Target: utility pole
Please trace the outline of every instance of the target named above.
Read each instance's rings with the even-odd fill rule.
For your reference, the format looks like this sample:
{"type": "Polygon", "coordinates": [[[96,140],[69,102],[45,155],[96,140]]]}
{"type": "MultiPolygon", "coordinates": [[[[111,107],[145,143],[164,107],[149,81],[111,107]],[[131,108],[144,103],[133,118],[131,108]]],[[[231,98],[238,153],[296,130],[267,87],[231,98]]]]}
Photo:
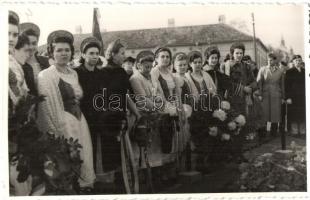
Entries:
{"type": "Polygon", "coordinates": [[[30,19],[29,17],[33,16],[32,15],[32,11],[28,8],[26,12],[25,12],[27,19],[28,22],[30,22],[29,18],[30,19]]]}
{"type": "Polygon", "coordinates": [[[254,50],[254,60],[257,64],[257,55],[256,40],[255,25],[254,13],[252,13],[252,18],[253,32],[253,36],[254,50]]]}

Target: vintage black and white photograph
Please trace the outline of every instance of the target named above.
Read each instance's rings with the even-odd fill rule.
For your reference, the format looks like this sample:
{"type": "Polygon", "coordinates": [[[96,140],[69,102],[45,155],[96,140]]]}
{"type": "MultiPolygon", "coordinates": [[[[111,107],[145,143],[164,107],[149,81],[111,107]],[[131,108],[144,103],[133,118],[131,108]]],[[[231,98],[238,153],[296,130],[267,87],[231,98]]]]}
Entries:
{"type": "Polygon", "coordinates": [[[27,4],[20,6],[12,6],[7,10],[8,56],[7,76],[8,94],[4,92],[3,98],[7,98],[8,120],[8,160],[1,164],[8,166],[8,189],[10,197],[19,196],[147,194],[234,193],[270,192],[307,192],[306,137],[306,77],[305,70],[306,50],[305,21],[310,20],[305,17],[306,4],[186,4],[181,5],[149,4],[108,4],[95,6],[71,5],[56,6],[27,4]]]}

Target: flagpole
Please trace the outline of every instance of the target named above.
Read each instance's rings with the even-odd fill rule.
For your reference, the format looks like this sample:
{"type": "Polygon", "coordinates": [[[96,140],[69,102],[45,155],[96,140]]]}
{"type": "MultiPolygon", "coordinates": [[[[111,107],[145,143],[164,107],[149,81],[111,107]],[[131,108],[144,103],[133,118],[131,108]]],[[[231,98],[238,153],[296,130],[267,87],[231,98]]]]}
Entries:
{"type": "Polygon", "coordinates": [[[98,39],[101,43],[102,47],[101,52],[101,56],[105,55],[104,54],[103,49],[104,49],[103,45],[103,41],[100,30],[99,21],[99,12],[98,8],[94,8],[93,13],[93,22],[92,31],[92,35],[98,39]]]}
{"type": "Polygon", "coordinates": [[[257,64],[257,55],[256,40],[255,25],[254,13],[250,14],[252,15],[252,19],[253,31],[253,36],[254,50],[254,60],[257,64]]]}

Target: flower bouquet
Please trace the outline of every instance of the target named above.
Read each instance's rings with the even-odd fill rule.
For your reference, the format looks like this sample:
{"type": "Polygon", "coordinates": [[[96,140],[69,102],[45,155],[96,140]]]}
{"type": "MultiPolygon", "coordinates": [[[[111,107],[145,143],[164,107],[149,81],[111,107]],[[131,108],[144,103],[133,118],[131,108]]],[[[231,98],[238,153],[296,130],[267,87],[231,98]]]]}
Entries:
{"type": "Polygon", "coordinates": [[[63,137],[56,137],[47,133],[43,133],[38,130],[34,117],[35,115],[35,105],[44,100],[43,96],[38,97],[29,95],[21,100],[14,110],[15,111],[9,110],[9,137],[10,143],[9,147],[10,151],[10,184],[12,186],[10,191],[11,195],[20,195],[24,196],[29,195],[62,195],[75,194],[79,186],[77,181],[79,177],[80,169],[82,161],[79,154],[79,149],[83,147],[75,140],[71,139],[66,139],[63,137]]]}
{"type": "Polygon", "coordinates": [[[224,162],[232,156],[232,153],[236,152],[234,148],[239,148],[240,145],[238,143],[242,142],[242,128],[246,125],[246,120],[244,116],[230,106],[230,103],[227,101],[222,101],[220,106],[218,109],[211,111],[197,111],[193,113],[189,121],[192,140],[195,146],[195,152],[200,155],[198,157],[198,165],[202,168],[209,163],[215,163],[224,162]]]}

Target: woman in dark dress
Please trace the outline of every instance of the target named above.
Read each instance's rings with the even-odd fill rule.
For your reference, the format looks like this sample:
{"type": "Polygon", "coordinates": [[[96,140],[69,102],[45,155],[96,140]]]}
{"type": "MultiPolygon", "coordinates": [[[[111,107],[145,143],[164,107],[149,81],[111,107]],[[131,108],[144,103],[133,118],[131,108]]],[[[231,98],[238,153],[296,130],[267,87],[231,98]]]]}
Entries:
{"type": "Polygon", "coordinates": [[[209,74],[214,82],[216,86],[217,90],[217,94],[221,96],[222,99],[226,98],[228,93],[231,89],[231,82],[230,77],[220,72],[220,65],[219,61],[220,57],[220,52],[216,46],[212,46],[208,48],[207,48],[205,52],[205,64],[203,68],[203,70],[209,74]]]}
{"type": "Polygon", "coordinates": [[[42,56],[38,55],[38,44],[40,35],[40,31],[39,27],[35,24],[26,22],[28,23],[24,23],[20,24],[20,31],[25,34],[29,38],[30,44],[30,56],[29,58],[23,66],[23,70],[25,75],[25,79],[29,88],[29,93],[33,95],[37,95],[38,91],[37,90],[37,81],[39,72],[49,67],[50,65],[47,57],[42,56]]]}
{"type": "Polygon", "coordinates": [[[248,116],[249,112],[249,106],[252,105],[251,95],[254,90],[257,89],[257,84],[253,73],[250,66],[243,62],[242,61],[243,55],[244,57],[245,48],[244,44],[240,43],[233,43],[230,49],[231,57],[231,59],[226,61],[225,66],[224,72],[228,77],[229,75],[231,79],[234,84],[233,95],[236,96],[240,97],[238,103],[240,111],[247,116],[248,116]]]}
{"type": "Polygon", "coordinates": [[[175,54],[173,58],[173,66],[176,72],[174,75],[179,83],[178,85],[179,85],[181,92],[181,102],[183,105],[184,112],[182,114],[184,119],[183,132],[181,139],[181,146],[182,144],[184,150],[182,153],[180,158],[182,166],[181,169],[189,168],[188,161],[189,163],[189,159],[190,158],[186,157],[190,152],[190,130],[189,121],[188,121],[192,113],[192,109],[193,101],[189,98],[191,94],[191,90],[189,81],[188,80],[185,76],[186,73],[188,69],[188,59],[186,54],[182,52],[180,52],[175,54]]]}
{"type": "Polygon", "coordinates": [[[176,53],[173,59],[173,66],[176,72],[174,75],[177,77],[180,82],[181,92],[181,99],[183,104],[186,104],[191,105],[191,103],[187,97],[191,94],[190,86],[188,80],[185,76],[186,73],[188,69],[187,55],[185,53],[179,52],[180,53],[176,53]]]}
{"type": "MultiPolygon", "coordinates": [[[[98,113],[98,123],[101,134],[102,162],[103,172],[119,170],[122,164],[121,153],[121,148],[122,136],[124,136],[127,142],[128,136],[129,135],[121,135],[121,131],[124,130],[122,126],[126,126],[127,120],[127,110],[134,114],[137,120],[139,120],[141,116],[136,108],[135,104],[127,94],[131,87],[130,85],[129,78],[125,70],[121,66],[125,58],[125,47],[120,43],[120,39],[110,43],[106,51],[106,58],[109,64],[100,71],[99,80],[99,85],[102,95],[101,95],[103,102],[101,102],[102,107],[97,107],[98,113]]],[[[116,181],[121,181],[122,177],[116,177],[116,181]]],[[[116,175],[120,175],[118,172],[116,175]]]]}
{"type": "Polygon", "coordinates": [[[155,50],[155,67],[151,71],[151,76],[152,82],[155,88],[156,94],[156,98],[158,98],[162,101],[163,105],[161,110],[162,114],[161,118],[159,120],[159,129],[161,141],[161,148],[163,155],[162,161],[164,165],[162,169],[162,181],[165,181],[175,176],[175,171],[173,165],[177,164],[177,168],[180,166],[178,161],[180,153],[184,150],[185,145],[181,142],[181,138],[183,138],[184,130],[184,123],[180,123],[182,119],[181,113],[183,112],[183,108],[180,101],[181,97],[180,95],[181,93],[180,89],[179,82],[175,76],[171,72],[172,54],[169,48],[165,47],[160,47],[155,50]]]}
{"type": "Polygon", "coordinates": [[[231,45],[230,51],[231,55],[230,60],[227,60],[225,64],[224,72],[228,77],[229,75],[232,82],[232,93],[228,95],[231,105],[247,118],[247,122],[246,126],[242,130],[240,135],[239,133],[239,141],[235,140],[235,144],[233,146],[234,150],[233,151],[238,161],[242,161],[246,159],[242,155],[242,151],[243,145],[245,141],[245,135],[256,131],[262,124],[257,124],[258,119],[256,119],[259,114],[255,113],[256,109],[253,100],[252,94],[257,88],[257,83],[254,76],[251,66],[242,61],[245,51],[245,47],[243,43],[236,42],[231,45]]]}
{"type": "Polygon", "coordinates": [[[203,71],[202,64],[202,54],[197,51],[193,51],[189,53],[188,57],[190,69],[185,75],[189,83],[190,88],[191,92],[191,99],[192,97],[194,101],[193,110],[195,111],[199,110],[204,111],[210,111],[214,108],[213,106],[213,102],[215,107],[216,101],[215,97],[216,99],[217,90],[216,86],[211,76],[207,72],[203,71]]]}
{"type": "Polygon", "coordinates": [[[97,126],[97,116],[98,112],[95,109],[93,105],[93,99],[95,95],[99,93],[98,82],[98,77],[100,70],[100,61],[99,57],[101,50],[101,43],[94,37],[88,37],[82,41],[80,49],[82,55],[80,59],[80,66],[75,69],[78,75],[79,82],[83,90],[83,97],[80,104],[82,112],[83,112],[88,123],[92,138],[93,148],[93,157],[94,165],[96,172],[98,181],[98,173],[101,173],[97,167],[96,169],[96,164],[99,164],[96,156],[97,154],[97,134],[99,134],[97,126]]]}

